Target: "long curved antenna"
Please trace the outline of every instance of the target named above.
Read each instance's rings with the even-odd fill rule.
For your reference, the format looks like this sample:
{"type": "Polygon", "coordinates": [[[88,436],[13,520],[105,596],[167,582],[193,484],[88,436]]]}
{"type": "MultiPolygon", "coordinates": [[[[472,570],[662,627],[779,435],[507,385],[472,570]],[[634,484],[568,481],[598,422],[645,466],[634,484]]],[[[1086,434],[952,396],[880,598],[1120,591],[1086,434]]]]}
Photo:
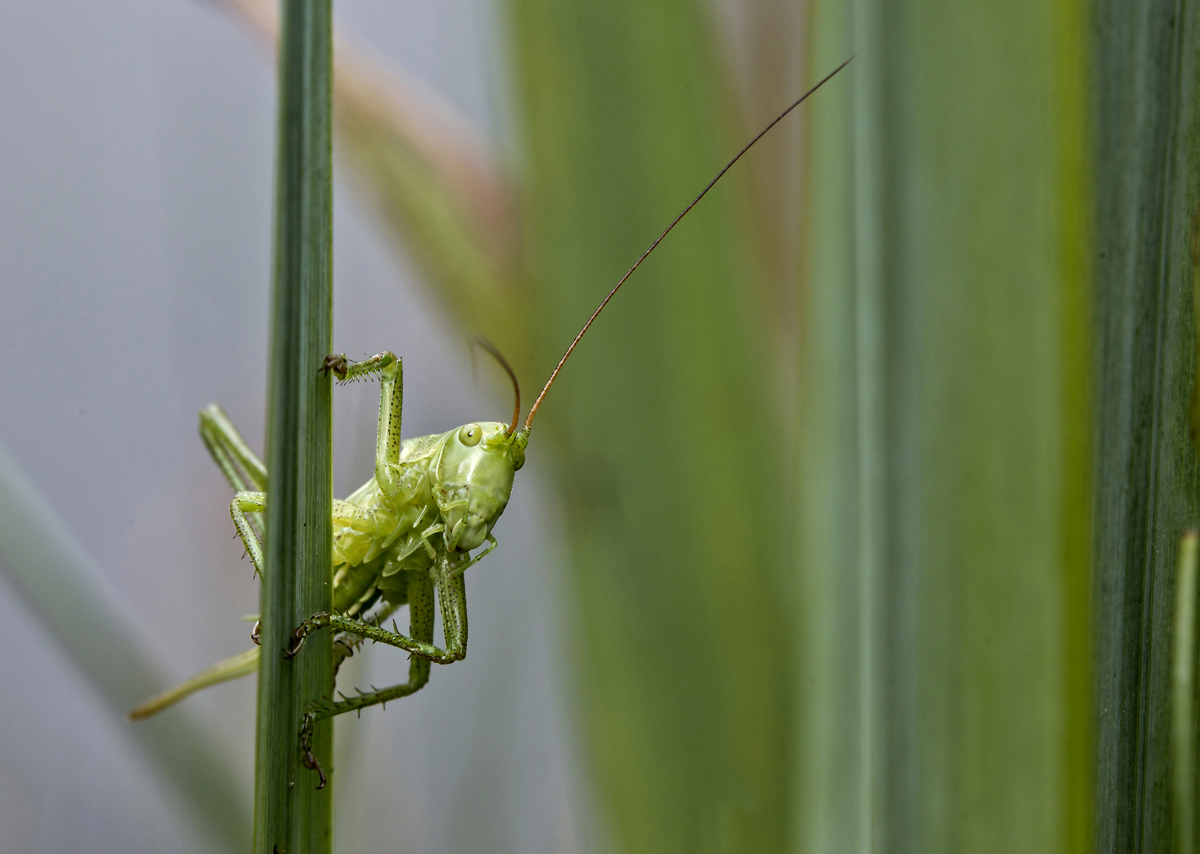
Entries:
{"type": "Polygon", "coordinates": [[[524,430],[529,431],[535,414],[543,399],[565,363],[581,339],[601,312],[629,277],[666,236],[674,228],[741,157],[760,139],[780,121],[845,67],[855,57],[852,55],[784,110],[748,143],[738,153],[699,194],[667,227],[621,278],[592,314],[565,352],[535,401],[525,421],[524,430]]]}
{"type": "Polygon", "coordinates": [[[487,339],[481,335],[475,335],[472,344],[484,350],[492,356],[508,374],[512,382],[515,396],[514,414],[512,422],[506,431],[506,435],[512,435],[516,430],[520,415],[520,392],[518,380],[514,371],[500,351],[487,339]]]}

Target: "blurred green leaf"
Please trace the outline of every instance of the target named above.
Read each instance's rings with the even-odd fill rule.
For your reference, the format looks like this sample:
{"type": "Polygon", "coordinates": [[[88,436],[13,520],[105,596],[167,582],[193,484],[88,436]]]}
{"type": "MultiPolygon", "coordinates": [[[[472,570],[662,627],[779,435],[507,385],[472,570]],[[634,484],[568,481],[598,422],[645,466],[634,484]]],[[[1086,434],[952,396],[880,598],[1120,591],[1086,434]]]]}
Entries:
{"type": "Polygon", "coordinates": [[[218,760],[213,736],[185,710],[179,710],[170,716],[133,725],[125,722],[125,714],[137,703],[159,692],[169,681],[164,670],[151,652],[149,643],[136,630],[137,624],[56,513],[4,449],[0,447],[0,568],[14,589],[104,701],[115,722],[173,788],[207,840],[224,851],[242,851],[250,832],[249,794],[230,768],[218,760]]]}
{"type": "MultiPolygon", "coordinates": [[[[356,187],[424,273],[451,319],[492,338],[520,370],[525,366],[529,346],[524,333],[524,262],[520,215],[515,192],[494,161],[490,145],[439,96],[398,73],[387,69],[340,36],[335,43],[334,114],[337,144],[356,187]]],[[[278,7],[270,0],[220,0],[235,16],[273,47],[278,37],[278,7]]]]}
{"type": "Polygon", "coordinates": [[[443,304],[452,308],[454,321],[495,338],[515,364],[525,364],[528,346],[524,338],[522,259],[519,211],[513,194],[473,130],[430,95],[376,65],[338,42],[335,115],[338,145],[359,195],[367,200],[418,263],[443,304]]]}
{"type": "MultiPolygon", "coordinates": [[[[529,454],[556,453],[553,470],[564,495],[572,555],[570,637],[588,755],[619,851],[635,852],[776,851],[785,845],[789,710],[786,607],[777,594],[789,537],[779,502],[781,433],[770,373],[772,347],[757,294],[734,178],[716,190],[642,267],[566,367],[540,413],[529,454]]],[[[529,325],[533,360],[544,376],[610,286],[736,150],[722,96],[727,92],[704,3],[619,1],[601,6],[536,0],[513,1],[511,22],[528,160],[526,193],[533,277],[529,325]]]]}
{"type": "MultiPolygon", "coordinates": [[[[1192,279],[1199,262],[1195,17],[1191,4],[1069,1],[1011,5],[815,1],[808,5],[812,78],[858,50],[853,77],[810,104],[806,174],[802,217],[788,213],[788,144],[780,141],[749,190],[732,177],[647,264],[591,335],[548,399],[531,454],[551,453],[571,533],[571,635],[588,755],[621,850],[860,850],[882,839],[894,851],[1166,851],[1169,846],[1169,656],[1176,542],[1197,511],[1195,459],[1185,445],[1195,358],[1192,279]],[[804,250],[797,318],[785,275],[796,263],[789,233],[804,250]],[[798,384],[785,360],[797,322],[803,333],[798,384]]],[[[607,288],[720,164],[754,91],[726,115],[729,85],[704,5],[677,0],[585,6],[553,0],[511,0],[509,21],[525,144],[526,245],[496,235],[415,140],[379,112],[387,96],[376,90],[342,111],[347,151],[392,227],[412,241],[444,303],[468,328],[494,334],[526,375],[533,365],[544,375],[607,288]]],[[[744,81],[781,76],[780,35],[738,4],[744,81]]]]}
{"type": "Polygon", "coordinates": [[[819,68],[857,49],[850,98],[827,97],[812,104],[811,255],[806,283],[801,453],[803,582],[797,589],[798,658],[793,680],[800,710],[795,850],[864,850],[884,840],[888,850],[908,852],[1091,851],[1089,563],[1090,214],[1086,70],[1087,9],[1080,3],[1005,5],[863,1],[814,6],[814,65],[819,68]]]}

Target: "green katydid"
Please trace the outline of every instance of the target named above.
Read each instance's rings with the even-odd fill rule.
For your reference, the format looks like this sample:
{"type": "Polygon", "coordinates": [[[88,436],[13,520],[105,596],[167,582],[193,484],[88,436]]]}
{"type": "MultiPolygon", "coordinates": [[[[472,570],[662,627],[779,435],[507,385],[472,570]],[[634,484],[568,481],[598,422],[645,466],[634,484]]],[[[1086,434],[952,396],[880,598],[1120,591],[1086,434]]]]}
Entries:
{"type": "MultiPolygon", "coordinates": [[[[365,639],[404,649],[411,657],[408,682],[320,704],[306,715],[301,736],[306,765],[324,775],[306,748],[312,722],[413,694],[428,682],[432,663],[448,664],[466,657],[467,617],[464,572],[497,547],[491,531],[508,503],[515,474],[523,465],[534,416],[579,341],[631,274],[722,177],[766,133],[849,63],[849,58],[788,107],[749,142],[649,246],[600,303],[560,359],[520,427],[520,393],[516,375],[500,353],[482,338],[476,341],[504,367],[513,384],[515,401],[512,422],[476,422],[439,434],[401,441],[402,361],[387,351],[361,362],[349,362],[344,355],[329,355],[319,370],[344,382],[378,375],[381,385],[374,477],[346,499],[333,501],[333,612],[314,614],[295,630],[287,658],[299,653],[306,637],[325,628],[335,630],[335,664],[340,664],[365,639]],[[404,604],[409,608],[409,635],[380,627],[383,620],[404,604]],[[446,648],[433,644],[435,606],[440,608],[446,648]]],[[[229,511],[257,572],[263,572],[262,517],[267,501],[267,470],[219,406],[212,404],[200,412],[200,433],[209,451],[236,492],[229,511]]],[[[208,686],[257,671],[259,646],[220,663],[130,712],[131,719],[145,718],[208,686]]],[[[258,643],[257,624],[251,638],[258,643]]]]}

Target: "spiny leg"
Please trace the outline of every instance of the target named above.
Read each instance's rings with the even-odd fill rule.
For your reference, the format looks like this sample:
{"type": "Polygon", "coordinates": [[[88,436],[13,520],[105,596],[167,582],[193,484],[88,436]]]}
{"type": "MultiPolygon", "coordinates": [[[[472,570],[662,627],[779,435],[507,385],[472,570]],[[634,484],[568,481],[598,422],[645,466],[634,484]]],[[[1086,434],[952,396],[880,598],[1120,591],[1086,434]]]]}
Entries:
{"type": "MultiPolygon", "coordinates": [[[[428,683],[431,667],[430,659],[414,655],[410,660],[409,681],[391,687],[349,697],[339,694],[343,699],[335,702],[326,701],[313,709],[314,720],[318,721],[348,712],[355,711],[414,693],[428,683]]],[[[414,639],[432,645],[434,630],[434,615],[435,609],[433,584],[426,573],[409,572],[408,584],[410,633],[414,639]]]]}
{"type": "MultiPolygon", "coordinates": [[[[431,663],[428,659],[414,655],[410,659],[409,681],[394,686],[348,697],[338,692],[343,700],[321,702],[305,715],[301,730],[301,748],[305,767],[317,771],[320,777],[318,788],[324,788],[327,778],[311,750],[311,738],[315,722],[351,711],[358,712],[367,707],[410,695],[421,689],[429,680],[431,663]]],[[[426,573],[409,572],[407,582],[409,608],[410,633],[414,639],[432,645],[434,626],[434,595],[432,582],[426,573]]]]}
{"type": "Polygon", "coordinates": [[[403,389],[402,360],[387,350],[361,362],[349,362],[344,354],[327,356],[322,371],[332,371],[341,383],[379,373],[381,383],[375,470],[376,481],[386,495],[395,496],[400,488],[399,458],[402,444],[401,433],[401,422],[403,389]]]}
{"type": "Polygon", "coordinates": [[[262,549],[258,534],[247,519],[246,514],[262,514],[266,508],[266,493],[242,491],[236,493],[230,505],[230,513],[236,529],[253,564],[257,575],[261,577],[263,573],[263,560],[262,549]]]}
{"type": "Polygon", "coordinates": [[[467,619],[465,585],[463,577],[454,573],[455,568],[445,556],[439,556],[434,563],[433,580],[441,607],[447,649],[441,649],[430,642],[406,636],[396,631],[389,631],[362,620],[323,612],[314,615],[302,623],[293,633],[294,644],[283,655],[290,658],[299,652],[306,638],[314,632],[329,628],[406,650],[412,654],[440,664],[448,664],[465,658],[467,642],[467,619]]]}
{"type": "MultiPolygon", "coordinates": [[[[364,642],[365,639],[360,636],[340,633],[335,636],[333,644],[334,648],[334,672],[336,677],[342,664],[349,658],[353,657],[364,642]]],[[[367,618],[368,621],[378,626],[391,617],[394,612],[398,610],[401,605],[389,604],[376,613],[367,618]]],[[[406,600],[401,604],[408,604],[406,600]]]]}

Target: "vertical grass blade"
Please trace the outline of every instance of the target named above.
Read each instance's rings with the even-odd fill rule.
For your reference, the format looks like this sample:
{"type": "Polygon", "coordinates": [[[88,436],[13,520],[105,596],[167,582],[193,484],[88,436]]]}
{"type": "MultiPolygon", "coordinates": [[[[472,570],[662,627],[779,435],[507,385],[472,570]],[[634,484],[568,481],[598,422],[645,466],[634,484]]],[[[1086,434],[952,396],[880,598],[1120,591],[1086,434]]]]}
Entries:
{"type": "MultiPolygon", "coordinates": [[[[331,607],[331,381],[318,372],[332,345],[332,228],[331,99],[332,25],[330,0],[288,0],[282,4],[279,62],[279,112],[267,443],[267,459],[270,482],[266,523],[266,563],[262,605],[262,660],[259,679],[254,851],[258,854],[318,854],[332,850],[331,788],[316,790],[316,774],[302,767],[298,739],[303,714],[308,703],[333,694],[331,639],[326,632],[310,639],[301,655],[289,661],[281,657],[293,629],[308,615],[331,607]]],[[[317,726],[313,751],[327,774],[332,774],[332,727],[328,721],[317,726]]]]}
{"type": "Polygon", "coordinates": [[[176,791],[215,850],[242,851],[250,818],[234,773],[216,758],[211,735],[199,726],[186,710],[133,726],[123,720],[131,706],[158,692],[169,680],[136,629],[136,622],[105,584],[103,578],[56,513],[4,449],[0,447],[0,570],[21,598],[101,696],[128,736],[176,791]]]}
{"type": "Polygon", "coordinates": [[[1189,407],[1195,374],[1194,277],[1199,260],[1196,200],[1200,195],[1200,112],[1195,84],[1200,77],[1200,10],[1195,2],[1103,0],[1095,5],[1096,220],[1098,363],[1095,528],[1097,780],[1096,793],[1096,850],[1102,854],[1166,854],[1172,849],[1171,786],[1171,654],[1178,543],[1197,519],[1196,458],[1189,441],[1189,407]]]}
{"type": "MultiPolygon", "coordinates": [[[[567,584],[575,595],[569,624],[584,734],[616,849],[631,853],[779,851],[785,843],[789,701],[786,636],[792,624],[777,589],[790,574],[780,543],[777,394],[770,381],[772,319],[762,314],[738,194],[747,176],[739,164],[638,271],[568,364],[541,411],[529,452],[556,464],[572,545],[567,584]]],[[[746,140],[730,132],[721,67],[705,2],[515,0],[510,4],[529,166],[526,195],[531,251],[530,347],[537,377],[547,376],[575,332],[619,276],[746,140]]]]}
{"type": "Polygon", "coordinates": [[[1003,6],[928,0],[899,4],[858,0],[813,6],[814,68],[858,49],[849,99],[835,88],[812,105],[811,246],[805,298],[801,477],[802,567],[794,680],[800,717],[794,850],[922,852],[1090,851],[1089,482],[1090,415],[1089,172],[1086,100],[1087,9],[1077,1],[1003,6]]]}

